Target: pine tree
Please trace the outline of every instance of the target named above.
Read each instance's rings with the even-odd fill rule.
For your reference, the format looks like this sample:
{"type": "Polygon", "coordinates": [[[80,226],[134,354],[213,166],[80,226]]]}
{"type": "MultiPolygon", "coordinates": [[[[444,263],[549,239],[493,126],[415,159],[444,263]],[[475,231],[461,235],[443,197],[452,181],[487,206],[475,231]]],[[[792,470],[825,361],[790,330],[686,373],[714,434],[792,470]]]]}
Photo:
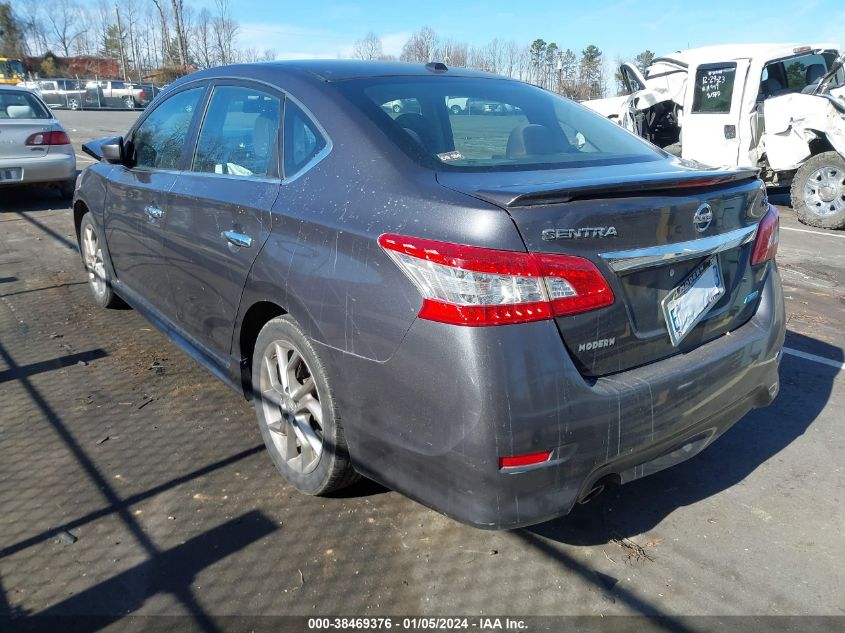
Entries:
{"type": "Polygon", "coordinates": [[[23,57],[25,44],[22,26],[15,16],[9,3],[0,3],[0,57],[19,58],[23,57]]]}

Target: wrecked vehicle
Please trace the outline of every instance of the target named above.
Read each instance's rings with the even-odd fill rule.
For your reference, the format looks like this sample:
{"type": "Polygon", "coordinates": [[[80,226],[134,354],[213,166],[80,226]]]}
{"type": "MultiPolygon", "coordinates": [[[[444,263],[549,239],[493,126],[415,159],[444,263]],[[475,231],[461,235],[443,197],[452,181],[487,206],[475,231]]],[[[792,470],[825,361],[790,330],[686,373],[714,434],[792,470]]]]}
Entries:
{"type": "Polygon", "coordinates": [[[802,223],[825,228],[845,229],[845,98],[843,57],[835,45],[748,44],[713,46],[681,51],[655,58],[644,75],[632,63],[623,64],[620,70],[628,96],[588,101],[584,105],[617,122],[637,134],[681,157],[715,167],[756,166],[767,185],[790,187],[793,207],[802,223]]]}

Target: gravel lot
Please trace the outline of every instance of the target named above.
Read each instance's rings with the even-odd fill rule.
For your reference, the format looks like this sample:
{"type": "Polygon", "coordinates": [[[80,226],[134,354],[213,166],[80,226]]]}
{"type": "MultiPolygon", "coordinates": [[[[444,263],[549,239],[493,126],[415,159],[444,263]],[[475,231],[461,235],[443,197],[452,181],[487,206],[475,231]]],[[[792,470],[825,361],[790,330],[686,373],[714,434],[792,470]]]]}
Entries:
{"type": "MultiPolygon", "coordinates": [[[[252,409],[131,310],[102,311],[93,307],[79,260],[68,205],[53,192],[3,191],[0,207],[0,615],[100,615],[104,624],[128,614],[187,614],[201,630],[215,630],[222,615],[478,615],[805,615],[844,615],[845,555],[842,545],[845,448],[845,354],[845,234],[802,227],[784,206],[779,261],[785,284],[789,329],[780,396],[770,408],[753,412],[701,455],[675,468],[612,491],[564,518],[528,529],[493,534],[460,525],[376,484],[364,483],[330,499],[300,496],[277,475],[262,447],[252,409]]],[[[135,112],[60,112],[77,148],[85,139],[127,131],[135,112]]],[[[693,630],[694,625],[670,619],[669,630],[693,630]]]]}

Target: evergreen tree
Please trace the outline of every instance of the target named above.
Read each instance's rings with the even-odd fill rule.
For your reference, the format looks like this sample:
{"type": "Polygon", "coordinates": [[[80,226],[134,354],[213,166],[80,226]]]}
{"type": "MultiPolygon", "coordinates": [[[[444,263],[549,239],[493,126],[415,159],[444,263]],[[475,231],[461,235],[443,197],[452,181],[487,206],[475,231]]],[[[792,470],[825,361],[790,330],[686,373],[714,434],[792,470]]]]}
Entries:
{"type": "Polygon", "coordinates": [[[581,98],[590,99],[599,98],[603,97],[605,91],[602,52],[597,46],[590,44],[583,50],[579,66],[579,77],[582,91],[581,98]]]}
{"type": "Polygon", "coordinates": [[[23,57],[25,44],[22,26],[15,16],[9,3],[0,3],[0,57],[19,58],[23,57]]]}
{"type": "Polygon", "coordinates": [[[121,35],[116,25],[113,24],[108,26],[103,36],[103,39],[100,45],[99,55],[106,58],[119,60],[121,56],[120,49],[121,35]]]}
{"type": "Polygon", "coordinates": [[[637,68],[645,75],[647,69],[652,63],[656,55],[651,51],[647,49],[636,56],[634,62],[637,68]]]}

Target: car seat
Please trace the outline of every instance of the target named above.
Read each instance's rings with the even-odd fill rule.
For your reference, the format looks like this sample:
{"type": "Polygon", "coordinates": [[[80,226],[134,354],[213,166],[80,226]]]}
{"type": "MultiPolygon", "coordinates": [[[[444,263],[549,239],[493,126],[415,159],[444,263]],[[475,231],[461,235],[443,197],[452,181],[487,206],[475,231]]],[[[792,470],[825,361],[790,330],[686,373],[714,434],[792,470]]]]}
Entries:
{"type": "Polygon", "coordinates": [[[551,129],[542,124],[520,124],[512,130],[509,136],[506,149],[506,158],[519,158],[534,155],[546,155],[573,151],[572,147],[561,134],[555,135],[551,129]]]}

